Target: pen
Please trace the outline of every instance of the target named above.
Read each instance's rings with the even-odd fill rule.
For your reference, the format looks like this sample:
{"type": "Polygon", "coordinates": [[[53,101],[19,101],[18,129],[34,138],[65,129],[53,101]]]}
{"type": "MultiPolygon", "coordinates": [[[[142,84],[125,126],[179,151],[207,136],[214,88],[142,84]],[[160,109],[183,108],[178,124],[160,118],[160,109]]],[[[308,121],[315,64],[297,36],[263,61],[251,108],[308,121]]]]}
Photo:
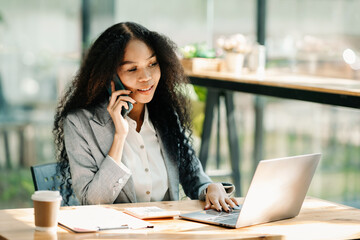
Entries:
{"type": "Polygon", "coordinates": [[[122,226],[112,227],[105,228],[103,227],[97,227],[98,231],[108,230],[123,229],[129,229],[129,226],[127,225],[120,225],[122,226]]]}

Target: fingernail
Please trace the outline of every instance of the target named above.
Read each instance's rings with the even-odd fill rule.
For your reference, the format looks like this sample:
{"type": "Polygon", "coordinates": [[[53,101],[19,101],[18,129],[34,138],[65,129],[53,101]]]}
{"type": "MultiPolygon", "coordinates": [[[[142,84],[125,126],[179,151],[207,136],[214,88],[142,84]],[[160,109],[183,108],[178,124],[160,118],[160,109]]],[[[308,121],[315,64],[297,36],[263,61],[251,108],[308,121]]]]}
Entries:
{"type": "Polygon", "coordinates": [[[209,208],[210,207],[205,207],[204,210],[208,210],[209,208]]]}

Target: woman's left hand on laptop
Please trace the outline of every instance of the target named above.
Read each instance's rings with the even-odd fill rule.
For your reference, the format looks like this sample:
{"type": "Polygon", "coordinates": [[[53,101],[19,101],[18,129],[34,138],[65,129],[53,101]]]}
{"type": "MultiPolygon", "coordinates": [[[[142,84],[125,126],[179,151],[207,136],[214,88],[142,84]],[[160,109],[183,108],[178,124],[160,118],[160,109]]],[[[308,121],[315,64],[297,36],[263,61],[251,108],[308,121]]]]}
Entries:
{"type": "Polygon", "coordinates": [[[239,205],[239,204],[235,198],[231,197],[229,197],[221,183],[212,183],[207,187],[206,198],[206,203],[204,209],[207,210],[211,208],[213,206],[217,211],[221,211],[223,210],[227,212],[231,212],[231,208],[234,208],[239,205]]]}

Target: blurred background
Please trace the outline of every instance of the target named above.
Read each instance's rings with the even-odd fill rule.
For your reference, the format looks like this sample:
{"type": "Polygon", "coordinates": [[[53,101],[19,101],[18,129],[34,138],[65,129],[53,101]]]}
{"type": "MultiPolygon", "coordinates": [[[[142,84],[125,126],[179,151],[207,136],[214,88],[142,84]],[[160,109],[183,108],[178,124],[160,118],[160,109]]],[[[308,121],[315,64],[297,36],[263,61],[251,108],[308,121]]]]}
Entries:
{"type": "MultiPolygon", "coordinates": [[[[114,23],[125,21],[134,21],[168,36],[181,48],[188,45],[201,44],[217,52],[216,43],[219,37],[240,33],[251,43],[256,41],[256,0],[131,0],[67,0],[57,1],[35,0],[0,0],[0,208],[32,207],[30,197],[34,189],[29,166],[55,161],[54,146],[52,131],[53,118],[58,98],[76,73],[83,53],[99,34],[114,23]]],[[[355,109],[268,97],[264,97],[264,150],[262,154],[264,159],[316,152],[323,152],[323,158],[312,183],[308,195],[354,206],[360,208],[360,111],[355,109]]],[[[267,69],[299,74],[359,80],[360,25],[360,0],[267,0],[266,39],[267,69]]],[[[234,96],[238,134],[241,145],[241,160],[240,165],[242,190],[245,194],[253,174],[252,167],[254,136],[254,95],[236,92],[234,96]]],[[[221,160],[219,169],[215,162],[215,152],[210,151],[207,171],[215,181],[233,181],[225,173],[231,170],[226,136],[221,135],[221,160]]],[[[204,112],[206,89],[195,86],[188,86],[193,92],[194,147],[199,150],[204,112]]],[[[220,119],[225,117],[225,109],[220,107],[220,119]]]]}

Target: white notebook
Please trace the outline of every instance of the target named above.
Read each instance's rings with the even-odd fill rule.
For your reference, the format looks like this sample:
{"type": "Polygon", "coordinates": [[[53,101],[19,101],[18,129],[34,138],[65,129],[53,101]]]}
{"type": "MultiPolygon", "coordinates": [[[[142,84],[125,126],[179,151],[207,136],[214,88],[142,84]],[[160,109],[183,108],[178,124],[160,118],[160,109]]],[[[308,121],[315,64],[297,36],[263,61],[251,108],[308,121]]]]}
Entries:
{"type": "Polygon", "coordinates": [[[138,229],[142,228],[153,227],[153,225],[148,222],[139,219],[124,213],[115,209],[98,206],[84,206],[74,209],[64,209],[60,210],[58,220],[59,224],[75,232],[93,232],[106,230],[123,229],[138,229]]]}

